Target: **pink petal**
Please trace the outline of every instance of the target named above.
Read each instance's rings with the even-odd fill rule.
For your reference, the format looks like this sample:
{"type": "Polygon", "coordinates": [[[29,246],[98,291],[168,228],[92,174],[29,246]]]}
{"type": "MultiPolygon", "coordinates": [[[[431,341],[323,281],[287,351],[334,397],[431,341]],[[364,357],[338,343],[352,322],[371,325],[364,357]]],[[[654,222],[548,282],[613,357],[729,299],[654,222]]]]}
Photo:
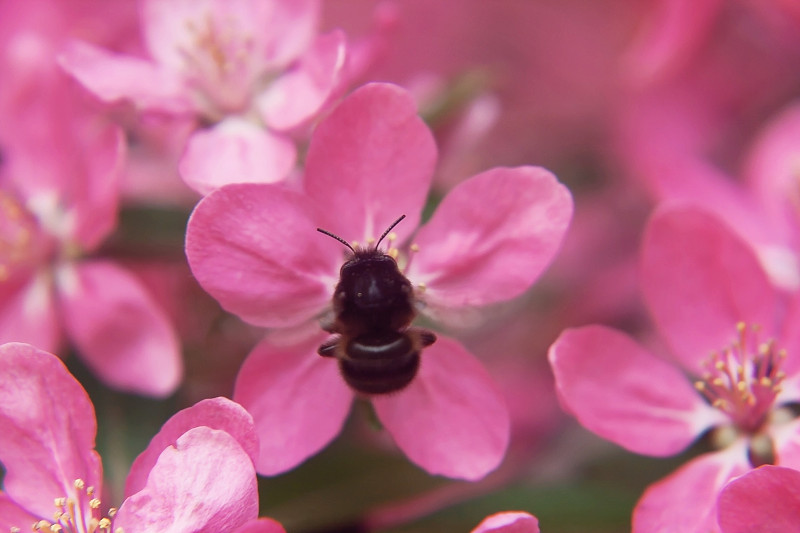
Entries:
{"type": "Polygon", "coordinates": [[[470,533],[539,533],[540,531],[537,518],[525,512],[500,512],[486,518],[470,533]]]}
{"type": "Polygon", "coordinates": [[[341,245],[331,248],[331,253],[321,253],[321,246],[330,240],[316,231],[318,212],[306,196],[280,187],[266,184],[233,184],[214,191],[197,205],[188,223],[186,242],[186,253],[193,273],[203,288],[208,292],[227,310],[256,325],[275,327],[295,325],[312,318],[329,305],[341,260],[341,245]]]}
{"type": "Polygon", "coordinates": [[[68,334],[86,363],[106,383],[119,389],[155,396],[165,396],[172,393],[179,384],[182,373],[182,360],[177,337],[166,315],[157,305],[138,280],[125,270],[110,261],[83,261],[63,267],[57,274],[57,284],[61,314],[68,334]]]}
{"type": "MultiPolygon", "coordinates": [[[[119,189],[120,180],[125,162],[125,140],[121,128],[97,128],[96,117],[92,116],[91,124],[84,124],[80,133],[75,127],[71,134],[80,135],[79,143],[74,141],[68,145],[61,147],[62,151],[70,152],[74,150],[87,155],[79,159],[80,168],[71,167],[72,173],[59,172],[61,183],[61,196],[70,209],[70,216],[74,216],[75,225],[70,237],[82,246],[84,250],[94,250],[113,231],[117,224],[119,189]],[[86,129],[91,129],[91,137],[86,133],[86,129]]],[[[74,165],[74,152],[70,158],[63,162],[64,166],[74,165]]]]}
{"type": "Polygon", "coordinates": [[[232,401],[222,397],[203,400],[188,408],[181,410],[170,418],[152,439],[147,447],[135,460],[126,481],[125,494],[128,496],[140,491],[145,487],[150,472],[164,449],[175,445],[179,437],[193,428],[201,426],[224,431],[233,436],[254,463],[258,453],[258,440],[252,418],[241,406],[232,401]]]}
{"type": "Polygon", "coordinates": [[[182,81],[175,73],[165,70],[146,60],[109,52],[89,43],[74,40],[67,45],[59,59],[61,66],[101,100],[111,102],[127,99],[131,100],[141,109],[177,114],[193,112],[194,106],[190,94],[184,86],[182,81]]]}
{"type": "Polygon", "coordinates": [[[61,343],[61,324],[53,300],[52,282],[48,270],[40,273],[34,273],[31,278],[20,283],[0,284],[0,343],[9,342],[25,342],[49,351],[56,351],[61,343]]]}
{"type": "Polygon", "coordinates": [[[0,530],[5,531],[15,531],[14,527],[19,531],[27,531],[30,526],[43,517],[31,514],[20,507],[4,493],[0,491],[0,530]]]}
{"type": "MultiPolygon", "coordinates": [[[[157,61],[176,71],[186,67],[181,51],[198,47],[197,28],[205,29],[210,23],[217,33],[232,32],[248,44],[247,53],[253,56],[242,59],[265,69],[278,69],[284,67],[298,56],[309,46],[317,27],[319,12],[319,0],[145,0],[142,4],[142,25],[148,50],[157,61]]],[[[252,77],[260,73],[252,72],[252,77]]]]}
{"type": "Polygon", "coordinates": [[[434,344],[423,351],[419,373],[409,386],[396,394],[372,397],[372,401],[377,414],[397,444],[410,460],[430,473],[468,480],[480,479],[497,467],[503,459],[509,440],[510,425],[508,412],[502,395],[481,363],[454,340],[440,336],[434,344]]]}
{"type": "Polygon", "coordinates": [[[0,346],[0,417],[0,460],[7,471],[3,483],[6,494],[24,509],[41,517],[50,517],[54,511],[53,500],[58,497],[74,497],[75,491],[73,484],[77,478],[99,489],[102,479],[100,460],[94,449],[96,430],[95,413],[89,397],[56,356],[23,343],[9,343],[0,346]]]}
{"type": "Polygon", "coordinates": [[[701,371],[701,363],[713,351],[726,347],[736,339],[736,324],[742,322],[760,326],[767,337],[776,335],[776,293],[750,247],[715,217],[699,208],[678,206],[660,209],[651,219],[647,227],[642,248],[642,289],[652,315],[683,365],[698,375],[701,371]]]}
{"type": "Polygon", "coordinates": [[[256,464],[258,472],[263,475],[275,475],[293,468],[326,446],[340,431],[349,411],[353,395],[339,374],[335,360],[319,356],[315,351],[326,336],[318,335],[293,346],[281,345],[265,339],[252,351],[242,366],[235,385],[234,399],[249,411],[253,417],[260,440],[260,453],[256,464]]]}
{"type": "Polygon", "coordinates": [[[234,533],[286,533],[286,532],[282,525],[276,521],[269,518],[259,518],[261,519],[251,521],[235,530],[234,533]]]}
{"type": "Polygon", "coordinates": [[[560,246],[572,216],[573,203],[570,193],[550,172],[538,167],[494,168],[463,182],[449,193],[438,207],[431,221],[421,229],[415,240],[421,249],[411,262],[409,278],[426,284],[425,300],[427,304],[452,307],[483,305],[512,298],[530,287],[553,258],[560,246]]]}
{"type": "Polygon", "coordinates": [[[198,131],[191,135],[179,164],[179,170],[182,178],[188,185],[201,194],[206,194],[224,185],[231,183],[271,183],[284,180],[289,174],[295,164],[296,152],[295,145],[289,138],[273,133],[246,120],[234,117],[225,120],[210,128],[198,131]]]}
{"type": "Polygon", "coordinates": [[[436,146],[430,131],[417,114],[415,100],[407,91],[393,84],[372,83],[359,88],[344,100],[314,131],[307,156],[305,184],[307,193],[326,207],[320,226],[350,241],[376,238],[401,215],[407,215],[407,219],[395,229],[401,241],[414,231],[418,223],[432,177],[436,158],[436,146]]]}
{"type": "Polygon", "coordinates": [[[710,35],[710,29],[722,6],[722,0],[703,0],[699,1],[681,0],[661,0],[654,3],[650,19],[629,53],[628,62],[628,74],[637,83],[650,83],[657,79],[673,73],[687,62],[710,35]]]}
{"type": "Polygon", "coordinates": [[[226,432],[198,426],[190,430],[177,439],[176,444],[165,449],[160,455],[147,480],[147,485],[139,492],[127,498],[120,508],[114,521],[114,529],[120,528],[133,532],[204,532],[208,533],[233,530],[236,526],[256,518],[258,514],[258,497],[255,471],[252,462],[233,437],[226,432]]]}
{"type": "Polygon", "coordinates": [[[666,478],[650,486],[642,496],[633,512],[632,533],[650,533],[656,531],[690,533],[706,533],[717,530],[717,499],[719,492],[730,479],[742,474],[750,468],[747,462],[745,446],[741,443],[733,449],[729,448],[722,452],[704,454],[694,459],[666,478]]]}
{"type": "MultiPolygon", "coordinates": [[[[789,304],[787,314],[783,324],[783,330],[779,338],[779,347],[785,349],[787,353],[787,357],[784,361],[783,369],[786,373],[789,380],[800,378],[800,291],[796,291],[792,296],[789,304]]],[[[798,387],[795,392],[799,394],[791,397],[793,399],[800,399],[800,382],[798,387]]]]}
{"type": "MultiPolygon", "coordinates": [[[[256,32],[264,38],[263,48],[266,52],[271,68],[275,69],[284,67],[296,59],[311,46],[318,28],[321,10],[321,2],[317,0],[272,0],[267,6],[260,8],[267,11],[267,24],[256,28],[256,32]]],[[[263,0],[248,0],[253,5],[264,4],[263,0]]]]}
{"type": "Polygon", "coordinates": [[[763,129],[756,141],[747,160],[746,171],[748,182],[762,201],[774,212],[785,214],[787,209],[792,209],[794,204],[788,204],[797,198],[796,183],[796,167],[800,152],[800,105],[795,104],[782,111],[763,129]]]}
{"type": "Polygon", "coordinates": [[[564,331],[549,350],[549,358],[555,376],[557,392],[563,404],[587,429],[634,452],[654,456],[668,456],[680,452],[708,428],[725,420],[719,412],[708,405],[696,391],[679,368],[655,357],[624,334],[602,326],[588,326],[564,331]]]}
{"type": "Polygon", "coordinates": [[[287,130],[298,126],[311,119],[317,114],[332,95],[337,86],[345,64],[346,50],[346,37],[339,29],[318,37],[313,45],[301,59],[298,64],[274,82],[258,99],[257,104],[264,120],[269,127],[279,130],[287,130]]]}
{"type": "Polygon", "coordinates": [[[776,466],[766,465],[747,473],[729,483],[720,494],[718,503],[719,523],[723,533],[747,533],[752,532],[771,533],[800,533],[800,472],[792,469],[776,466]]]}

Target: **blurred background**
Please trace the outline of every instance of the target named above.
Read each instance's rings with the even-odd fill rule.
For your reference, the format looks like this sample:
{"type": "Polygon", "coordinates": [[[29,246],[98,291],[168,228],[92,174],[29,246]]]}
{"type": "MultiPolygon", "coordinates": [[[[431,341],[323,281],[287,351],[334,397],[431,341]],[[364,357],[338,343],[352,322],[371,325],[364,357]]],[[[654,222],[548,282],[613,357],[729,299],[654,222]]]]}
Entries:
{"type": "MultiPolygon", "coordinates": [[[[381,430],[367,404],[356,402],[343,433],[332,445],[293,471],[273,478],[260,478],[261,515],[275,518],[291,533],[470,531],[486,515],[508,509],[535,513],[546,533],[628,532],[632,510],[645,488],[709,446],[702,440],[678,458],[657,459],[633,455],[583,429],[559,406],[546,356],[549,346],[565,328],[592,323],[616,326],[651,346],[654,335],[637,287],[638,248],[645,221],[658,202],[679,198],[717,209],[756,246],[782,246],[790,260],[767,268],[787,290],[797,289],[794,234],[784,228],[765,235],[755,231],[743,212],[715,207],[717,195],[736,206],[741,198],[759,198],[759,210],[769,205],[756,164],[765,138],[788,116],[800,95],[800,10],[795,2],[779,0],[436,0],[323,0],[319,29],[342,28],[357,52],[346,92],[368,81],[390,81],[411,90],[441,150],[427,215],[448,190],[471,175],[494,166],[541,165],[553,171],[575,196],[575,217],[561,252],[542,279],[524,296],[488,310],[475,323],[447,330],[480,358],[506,395],[512,418],[512,441],[503,465],[480,482],[470,483],[431,476],[407,461],[381,430]]],[[[193,124],[181,118],[138,113],[128,104],[102,102],[60,69],[55,59],[69,39],[78,38],[117,52],[145,54],[136,0],[0,0],[0,189],[31,178],[12,163],[17,146],[42,135],[80,108],[93,122],[122,128],[127,156],[119,171],[120,194],[115,226],[87,254],[116,261],[134,274],[164,313],[180,340],[183,375],[173,393],[157,399],[109,385],[89,363],[64,347],[68,366],[88,390],[96,406],[99,428],[98,445],[111,493],[105,501],[121,501],[123,484],[131,462],[171,414],[203,398],[231,394],[239,365],[264,332],[223,311],[192,279],[183,251],[187,218],[200,196],[182,181],[178,164],[193,124]]],[[[795,164],[780,194],[796,196],[800,141],[786,149],[795,164]]],[[[62,171],[90,149],[76,145],[57,164],[62,171]]],[[[46,144],[29,141],[28,151],[47,151],[46,144]]],[[[11,299],[9,285],[0,279],[1,296],[11,299]]]]}

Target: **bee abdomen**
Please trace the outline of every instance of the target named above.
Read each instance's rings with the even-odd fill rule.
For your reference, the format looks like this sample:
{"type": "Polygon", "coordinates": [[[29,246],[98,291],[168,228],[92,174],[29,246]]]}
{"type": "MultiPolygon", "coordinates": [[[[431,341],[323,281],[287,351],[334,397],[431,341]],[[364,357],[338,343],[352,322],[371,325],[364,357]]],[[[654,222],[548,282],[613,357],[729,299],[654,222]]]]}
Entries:
{"type": "Polygon", "coordinates": [[[362,335],[348,342],[344,350],[345,355],[339,359],[340,370],[346,382],[356,391],[367,394],[386,394],[400,390],[409,384],[417,374],[420,362],[420,352],[406,333],[391,332],[378,335],[362,335]]]}

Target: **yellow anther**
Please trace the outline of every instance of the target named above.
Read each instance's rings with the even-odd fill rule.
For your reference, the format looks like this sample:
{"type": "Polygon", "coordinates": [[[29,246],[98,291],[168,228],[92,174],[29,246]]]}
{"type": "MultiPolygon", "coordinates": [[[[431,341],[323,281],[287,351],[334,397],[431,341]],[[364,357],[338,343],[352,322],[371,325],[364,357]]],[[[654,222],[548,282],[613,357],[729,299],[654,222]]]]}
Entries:
{"type": "Polygon", "coordinates": [[[93,509],[97,509],[99,508],[101,504],[101,500],[96,498],[92,498],[89,503],[89,506],[93,509]]]}
{"type": "Polygon", "coordinates": [[[706,389],[706,387],[705,382],[701,381],[695,381],[694,384],[695,389],[699,391],[702,391],[706,389]]]}
{"type": "Polygon", "coordinates": [[[103,518],[99,520],[98,525],[101,529],[102,528],[106,529],[110,527],[111,523],[110,519],[106,518],[103,518]]]}
{"type": "Polygon", "coordinates": [[[57,507],[62,508],[66,506],[66,498],[62,497],[60,497],[54,499],[54,505],[57,507]]]}
{"type": "Polygon", "coordinates": [[[762,377],[759,381],[760,385],[764,386],[765,387],[772,387],[773,382],[772,381],[772,380],[766,377],[762,377]]]}
{"type": "Polygon", "coordinates": [[[73,484],[75,488],[82,491],[85,487],[85,481],[79,478],[75,480],[73,484]]]}
{"type": "Polygon", "coordinates": [[[739,381],[738,383],[737,381],[736,387],[740,392],[744,392],[747,388],[747,384],[745,382],[741,381],[739,381]]]}
{"type": "Polygon", "coordinates": [[[412,243],[409,248],[413,252],[418,252],[420,248],[418,244],[416,243],[412,243]]]}
{"type": "Polygon", "coordinates": [[[392,242],[396,240],[397,238],[397,234],[394,232],[392,232],[388,234],[387,238],[389,242],[392,242]]]}
{"type": "Polygon", "coordinates": [[[108,516],[113,518],[115,515],[118,509],[113,507],[108,510],[108,516]]]}
{"type": "Polygon", "coordinates": [[[351,247],[355,249],[358,249],[360,245],[359,241],[352,241],[351,243],[351,247]]]}
{"type": "Polygon", "coordinates": [[[392,248],[387,251],[387,255],[388,255],[391,257],[396,260],[398,258],[399,250],[396,248],[392,248]]]}
{"type": "Polygon", "coordinates": [[[63,531],[63,527],[58,524],[54,524],[49,527],[51,532],[56,533],[63,531]]]}
{"type": "Polygon", "coordinates": [[[714,365],[714,367],[718,370],[723,370],[726,368],[726,364],[725,363],[721,361],[717,361],[714,365]]]}

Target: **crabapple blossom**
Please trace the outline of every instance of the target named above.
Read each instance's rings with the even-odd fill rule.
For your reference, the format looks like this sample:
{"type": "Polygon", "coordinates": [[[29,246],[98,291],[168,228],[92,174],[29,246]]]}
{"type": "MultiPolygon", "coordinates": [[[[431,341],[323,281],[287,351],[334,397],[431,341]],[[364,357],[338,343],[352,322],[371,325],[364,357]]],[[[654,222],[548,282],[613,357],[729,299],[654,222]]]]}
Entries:
{"type": "Polygon", "coordinates": [[[118,389],[156,396],[169,395],[178,385],[182,372],[181,354],[173,326],[136,277],[114,260],[90,256],[116,227],[119,173],[124,153],[119,129],[102,122],[84,107],[66,82],[60,91],[19,117],[0,124],[0,141],[4,157],[0,172],[0,342],[28,342],[50,351],[57,350],[66,336],[90,369],[105,382],[118,389]]]}
{"type": "Polygon", "coordinates": [[[232,401],[222,398],[208,399],[175,414],[165,425],[134,463],[127,481],[126,496],[119,509],[110,509],[98,498],[103,494],[101,460],[95,449],[96,422],[93,406],[87,394],[56,356],[23,343],[0,344],[0,368],[4,377],[0,386],[0,418],[4,430],[0,434],[0,460],[5,467],[4,489],[0,494],[0,528],[6,531],[21,531],[32,526],[35,531],[92,531],[137,533],[211,531],[230,531],[280,533],[285,530],[271,519],[258,519],[258,497],[253,459],[258,447],[252,419],[246,411],[232,401]]]}
{"type": "Polygon", "coordinates": [[[718,502],[719,522],[722,533],[746,533],[750,532],[771,533],[800,533],[800,472],[790,468],[768,465],[764,465],[729,482],[721,491],[718,502]]]}
{"type": "Polygon", "coordinates": [[[525,512],[500,512],[487,517],[470,533],[539,533],[540,531],[537,518],[525,512]]]}
{"type": "Polygon", "coordinates": [[[317,36],[319,0],[140,0],[140,17],[147,58],[112,53],[89,43],[74,40],[61,57],[61,65],[103,101],[130,100],[141,110],[181,117],[189,116],[212,126],[197,131],[190,137],[180,165],[183,179],[198,192],[205,193],[229,181],[279,181],[287,177],[295,164],[296,149],[290,133],[311,121],[338,89],[345,66],[345,36],[340,30],[317,36]],[[233,167],[239,171],[233,174],[225,173],[233,167]]]}
{"type": "MultiPolygon", "coordinates": [[[[437,152],[430,132],[418,116],[409,93],[391,84],[367,84],[345,99],[314,131],[308,152],[302,192],[267,184],[233,184],[218,189],[202,200],[193,212],[187,230],[186,253],[195,278],[227,310],[260,327],[313,330],[315,334],[269,335],[247,358],[236,381],[234,398],[252,412],[262,439],[257,471],[269,475],[289,470],[322,448],[340,431],[354,396],[338,374],[336,362],[318,355],[317,348],[327,338],[313,322],[330,317],[333,291],[346,249],[339,243],[314,231],[321,227],[347,240],[370,243],[402,213],[407,217],[386,240],[386,253],[394,257],[412,284],[422,312],[439,320],[459,321],[464,311],[515,297],[531,286],[556,253],[572,215],[571,195],[550,172],[538,167],[495,168],[463,181],[444,198],[430,221],[416,231],[433,172],[437,152]]],[[[508,441],[509,421],[504,401],[480,363],[456,341],[442,336],[423,352],[420,371],[410,385],[398,393],[370,398],[382,423],[409,458],[429,472],[457,478],[478,479],[496,467],[502,459],[508,441]]]]}
{"type": "Polygon", "coordinates": [[[676,455],[708,430],[718,450],[696,457],[667,478],[650,486],[637,504],[633,518],[633,531],[673,530],[699,533],[716,529],[716,497],[723,485],[730,479],[762,464],[798,465],[797,438],[800,424],[783,405],[800,400],[800,359],[797,354],[800,326],[796,318],[800,297],[795,295],[786,310],[780,292],[771,284],[751,248],[719,219],[699,208],[682,206],[665,206],[652,217],[645,234],[641,257],[641,275],[644,298],[674,358],[666,361],[621,332],[595,325],[566,330],[551,347],[549,355],[562,403],[586,428],[634,452],[656,456],[676,455]]]}

